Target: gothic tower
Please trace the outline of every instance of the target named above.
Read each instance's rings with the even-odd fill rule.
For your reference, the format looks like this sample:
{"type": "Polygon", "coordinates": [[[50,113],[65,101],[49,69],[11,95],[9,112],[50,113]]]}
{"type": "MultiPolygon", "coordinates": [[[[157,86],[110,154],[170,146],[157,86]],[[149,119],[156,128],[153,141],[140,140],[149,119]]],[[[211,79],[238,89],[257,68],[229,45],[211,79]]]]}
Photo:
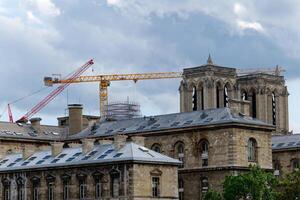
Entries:
{"type": "Polygon", "coordinates": [[[180,96],[180,112],[186,112],[215,108],[228,107],[230,99],[245,101],[249,101],[250,107],[250,115],[255,118],[276,126],[276,134],[287,134],[289,129],[288,110],[288,92],[285,83],[284,77],[280,75],[280,71],[278,67],[274,70],[270,71],[262,70],[255,70],[242,73],[235,68],[223,67],[214,64],[210,56],[209,57],[206,64],[198,67],[189,68],[183,69],[183,80],[182,80],[179,88],[180,96]]]}

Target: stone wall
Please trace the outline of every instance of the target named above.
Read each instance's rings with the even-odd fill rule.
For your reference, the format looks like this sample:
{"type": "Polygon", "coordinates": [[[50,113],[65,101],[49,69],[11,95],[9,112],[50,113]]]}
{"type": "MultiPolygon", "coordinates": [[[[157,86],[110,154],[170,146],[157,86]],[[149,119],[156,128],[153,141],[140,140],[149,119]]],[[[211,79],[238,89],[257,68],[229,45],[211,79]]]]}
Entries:
{"type": "MultiPolygon", "coordinates": [[[[54,182],[54,199],[63,199],[63,185],[64,177],[68,177],[69,183],[69,199],[72,200],[79,199],[79,181],[82,177],[87,185],[86,199],[95,199],[95,178],[100,177],[102,195],[101,200],[123,200],[128,199],[132,200],[165,199],[170,200],[177,199],[177,179],[177,166],[141,164],[114,164],[116,165],[98,166],[85,166],[73,168],[35,170],[23,172],[2,173],[0,174],[1,188],[3,188],[3,179],[8,179],[10,183],[11,193],[11,198],[16,200],[17,194],[17,180],[21,177],[25,184],[25,196],[29,199],[33,199],[33,191],[34,177],[37,180],[39,193],[39,199],[48,199],[48,186],[49,182],[54,182]],[[161,181],[161,193],[160,197],[154,198],[152,197],[151,184],[151,176],[157,176],[160,174],[161,181]],[[119,196],[113,198],[111,187],[112,187],[111,176],[114,172],[120,175],[119,188],[119,196]]],[[[0,196],[3,197],[3,189],[0,189],[0,196]]]]}

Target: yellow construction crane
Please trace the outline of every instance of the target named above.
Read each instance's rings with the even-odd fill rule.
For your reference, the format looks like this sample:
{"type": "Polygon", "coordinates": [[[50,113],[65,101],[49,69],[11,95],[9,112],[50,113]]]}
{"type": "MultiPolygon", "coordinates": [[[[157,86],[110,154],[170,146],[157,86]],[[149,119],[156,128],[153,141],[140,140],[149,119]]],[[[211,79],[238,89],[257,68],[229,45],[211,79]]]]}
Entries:
{"type": "Polygon", "coordinates": [[[162,72],[160,73],[149,73],[127,74],[117,74],[107,75],[85,76],[81,76],[71,80],[69,79],[63,79],[50,77],[46,77],[44,78],[44,82],[46,86],[52,86],[55,84],[75,83],[92,82],[99,82],[100,96],[100,112],[101,116],[105,116],[105,112],[104,108],[108,103],[108,86],[110,86],[110,82],[113,81],[131,80],[135,82],[135,83],[139,80],[163,79],[177,78],[181,78],[183,73],[179,72],[162,72]]]}

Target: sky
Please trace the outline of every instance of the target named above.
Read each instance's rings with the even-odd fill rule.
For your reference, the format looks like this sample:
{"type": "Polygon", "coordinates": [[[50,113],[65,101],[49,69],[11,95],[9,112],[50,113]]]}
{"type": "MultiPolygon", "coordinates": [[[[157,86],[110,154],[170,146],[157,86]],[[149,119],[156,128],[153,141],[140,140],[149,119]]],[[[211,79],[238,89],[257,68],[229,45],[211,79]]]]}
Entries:
{"type": "MultiPolygon", "coordinates": [[[[244,69],[249,68],[272,68],[277,65],[281,66],[287,71],[284,73],[289,92],[290,130],[300,133],[299,101],[300,97],[299,89],[300,85],[300,25],[300,0],[267,0],[263,1],[259,0],[246,1],[238,0],[124,0],[0,0],[0,111],[2,115],[1,120],[7,120],[6,104],[27,96],[28,97],[11,104],[15,120],[19,118],[54,89],[43,86],[43,78],[55,74],[60,74],[64,76],[77,69],[91,58],[95,60],[93,67],[87,71],[84,75],[92,75],[118,73],[131,73],[180,71],[184,68],[202,65],[206,62],[209,52],[214,62],[219,65],[244,69]],[[29,95],[40,90],[40,92],[29,95]]],[[[113,82],[109,89],[109,101],[124,101],[128,99],[140,103],[142,115],[153,115],[179,112],[179,98],[178,89],[180,80],[153,80],[149,81],[140,81],[135,84],[129,81],[113,82]]],[[[98,83],[88,83],[72,85],[35,116],[43,117],[43,124],[56,124],[56,117],[65,115],[68,103],[80,103],[84,105],[84,114],[99,115],[98,83]]]]}

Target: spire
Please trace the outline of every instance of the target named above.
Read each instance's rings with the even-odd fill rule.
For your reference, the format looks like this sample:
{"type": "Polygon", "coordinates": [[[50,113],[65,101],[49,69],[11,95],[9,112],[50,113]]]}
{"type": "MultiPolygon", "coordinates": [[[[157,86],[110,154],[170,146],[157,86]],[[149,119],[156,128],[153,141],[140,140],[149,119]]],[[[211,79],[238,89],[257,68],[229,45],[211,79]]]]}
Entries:
{"type": "Polygon", "coordinates": [[[209,56],[207,60],[207,64],[213,65],[213,62],[211,58],[211,57],[210,53],[209,56]]]}

